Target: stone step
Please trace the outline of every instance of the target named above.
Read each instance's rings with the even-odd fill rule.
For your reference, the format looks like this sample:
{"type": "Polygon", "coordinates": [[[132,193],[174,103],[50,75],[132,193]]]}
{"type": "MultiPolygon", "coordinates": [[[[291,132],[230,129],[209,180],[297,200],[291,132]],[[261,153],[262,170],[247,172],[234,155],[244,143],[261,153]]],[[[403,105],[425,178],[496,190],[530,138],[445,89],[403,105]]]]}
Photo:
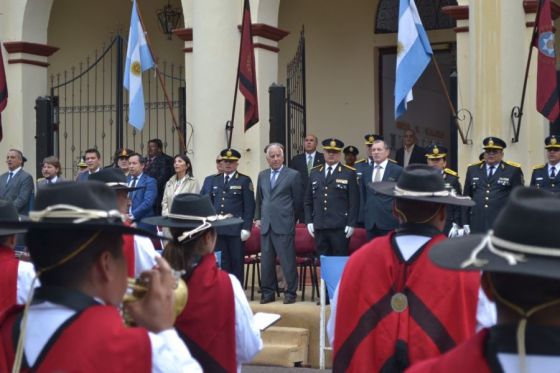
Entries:
{"type": "Polygon", "coordinates": [[[260,334],[263,340],[263,349],[254,359],[250,364],[255,365],[282,366],[284,367],[307,366],[308,362],[309,336],[309,331],[303,328],[285,327],[273,327],[267,329],[260,334]]]}

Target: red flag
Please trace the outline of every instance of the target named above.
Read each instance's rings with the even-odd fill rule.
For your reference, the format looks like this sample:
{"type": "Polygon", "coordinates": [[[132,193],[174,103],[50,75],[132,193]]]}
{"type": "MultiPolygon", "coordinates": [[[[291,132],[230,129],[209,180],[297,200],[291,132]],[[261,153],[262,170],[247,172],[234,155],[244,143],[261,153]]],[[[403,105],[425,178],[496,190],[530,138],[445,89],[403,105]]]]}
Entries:
{"type": "Polygon", "coordinates": [[[8,99],[8,92],[3,60],[1,46],[0,47],[0,141],[2,141],[3,136],[1,116],[2,111],[6,108],[8,99]]]}
{"type": "Polygon", "coordinates": [[[534,44],[538,49],[537,86],[537,110],[552,122],[556,121],[560,115],[560,105],[557,87],[556,59],[554,45],[554,33],[551,15],[551,9],[550,0],[541,0],[538,18],[538,36],[534,39],[534,44]]]}
{"type": "Polygon", "coordinates": [[[256,79],[254,50],[251,27],[251,17],[250,13],[249,0],[244,0],[244,6],[242,26],[240,52],[238,71],[238,75],[240,90],[245,98],[244,130],[246,131],[259,121],[257,91],[257,84],[256,79]]]}

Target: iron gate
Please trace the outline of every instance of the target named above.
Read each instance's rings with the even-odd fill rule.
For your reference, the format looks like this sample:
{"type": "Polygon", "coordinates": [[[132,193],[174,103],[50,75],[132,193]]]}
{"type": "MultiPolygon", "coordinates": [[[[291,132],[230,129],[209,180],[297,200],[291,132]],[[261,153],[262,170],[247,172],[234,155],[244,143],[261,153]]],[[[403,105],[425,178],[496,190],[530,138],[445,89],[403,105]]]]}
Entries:
{"type": "Polygon", "coordinates": [[[306,133],[306,103],[305,58],[305,43],[304,28],[302,27],[297,50],[295,55],[289,63],[287,67],[287,123],[288,129],[287,134],[286,159],[292,159],[293,156],[304,151],[303,146],[306,133]]]}
{"type": "MultiPolygon", "coordinates": [[[[125,147],[145,155],[148,139],[161,138],[165,153],[173,155],[180,153],[181,146],[177,130],[173,124],[162,89],[154,72],[150,71],[143,74],[143,84],[145,101],[146,119],[143,130],[139,131],[128,124],[128,92],[123,89],[124,49],[123,37],[117,34],[107,46],[103,46],[102,51],[95,50],[93,60],[88,56],[85,60],[63,72],[51,75],[50,80],[50,93],[53,104],[54,144],[54,152],[60,159],[64,176],[69,179],[77,175],[77,163],[87,148],[96,148],[101,154],[103,165],[111,165],[116,148],[125,147]]],[[[180,130],[186,135],[186,93],[183,67],[162,61],[158,62],[180,130]]]]}

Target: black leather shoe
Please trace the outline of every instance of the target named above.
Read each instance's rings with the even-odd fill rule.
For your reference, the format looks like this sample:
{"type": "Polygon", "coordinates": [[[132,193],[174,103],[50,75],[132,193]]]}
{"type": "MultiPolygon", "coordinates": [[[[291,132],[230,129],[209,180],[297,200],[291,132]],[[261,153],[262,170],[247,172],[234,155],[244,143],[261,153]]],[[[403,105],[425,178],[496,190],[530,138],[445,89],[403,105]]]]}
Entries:
{"type": "Polygon", "coordinates": [[[263,296],[260,301],[260,304],[265,304],[270,303],[275,301],[275,297],[273,296],[263,296]]]}
{"type": "Polygon", "coordinates": [[[284,297],[283,304],[292,304],[296,302],[296,297],[297,296],[293,295],[286,294],[284,297]]]}

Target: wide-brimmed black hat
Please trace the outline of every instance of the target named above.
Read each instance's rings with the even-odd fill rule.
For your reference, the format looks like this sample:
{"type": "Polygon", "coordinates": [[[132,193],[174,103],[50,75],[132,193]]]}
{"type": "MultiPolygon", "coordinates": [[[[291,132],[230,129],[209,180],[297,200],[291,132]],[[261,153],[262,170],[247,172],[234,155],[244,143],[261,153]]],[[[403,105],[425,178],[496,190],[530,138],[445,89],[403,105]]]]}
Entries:
{"type": "Polygon", "coordinates": [[[184,193],[176,196],[173,200],[169,214],[165,216],[160,216],[150,217],[142,220],[142,223],[172,228],[180,228],[186,230],[199,227],[206,223],[206,228],[240,224],[244,221],[240,218],[236,218],[229,215],[218,215],[215,210],[208,195],[204,195],[189,193],[184,193]]]}
{"type": "Polygon", "coordinates": [[[386,181],[369,183],[368,187],[379,193],[396,198],[461,206],[474,206],[475,203],[469,197],[457,195],[453,189],[446,189],[444,180],[441,171],[427,165],[417,164],[412,164],[405,168],[399,177],[397,182],[392,182],[386,181]]]}
{"type": "Polygon", "coordinates": [[[113,167],[108,167],[102,169],[96,173],[90,174],[88,180],[93,180],[102,182],[106,184],[110,189],[114,190],[133,191],[144,187],[135,187],[133,188],[128,186],[127,179],[123,172],[119,168],[113,167]]]}
{"type": "MultiPolygon", "coordinates": [[[[23,220],[18,214],[16,209],[14,205],[11,201],[5,200],[0,200],[0,221],[8,222],[16,222],[18,223],[23,220]]],[[[0,228],[0,236],[4,236],[9,235],[20,233],[25,233],[27,229],[19,228],[0,228]]]]}
{"type": "Polygon", "coordinates": [[[430,252],[430,259],[439,266],[449,269],[476,270],[480,271],[510,273],[560,279],[560,233],[556,223],[560,218],[560,199],[549,192],[540,189],[524,187],[518,187],[511,193],[508,201],[497,217],[491,230],[486,234],[476,234],[444,241],[434,246],[430,252]]]}
{"type": "Polygon", "coordinates": [[[124,225],[124,215],[119,212],[116,199],[115,192],[101,182],[88,180],[87,182],[62,182],[53,184],[46,188],[39,189],[34,203],[34,208],[29,215],[29,220],[14,221],[0,220],[0,228],[20,228],[67,229],[83,231],[98,231],[128,234],[137,234],[145,236],[156,236],[156,234],[137,228],[124,225]]]}

